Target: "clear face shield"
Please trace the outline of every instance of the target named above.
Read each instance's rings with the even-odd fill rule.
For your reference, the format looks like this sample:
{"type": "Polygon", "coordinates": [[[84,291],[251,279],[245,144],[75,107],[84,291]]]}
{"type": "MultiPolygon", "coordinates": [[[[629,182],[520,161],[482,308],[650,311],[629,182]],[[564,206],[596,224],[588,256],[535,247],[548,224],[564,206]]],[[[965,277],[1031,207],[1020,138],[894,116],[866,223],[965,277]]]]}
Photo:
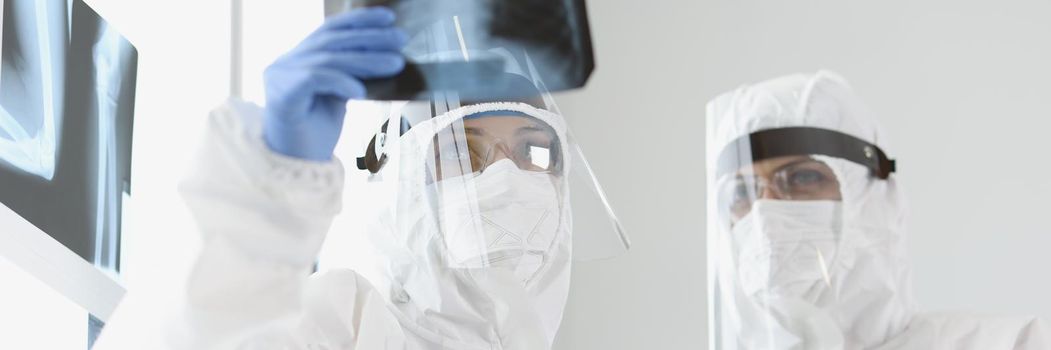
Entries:
{"type": "Polygon", "coordinates": [[[628,250],[629,241],[564,120],[546,94],[518,101],[460,102],[453,93],[439,94],[430,102],[395,103],[385,127],[372,140],[364,157],[358,158],[358,167],[370,172],[370,183],[383,189],[371,192],[382,196],[375,204],[385,210],[370,235],[382,235],[376,241],[386,242],[390,282],[396,296],[394,301],[428,315],[422,322],[434,322],[448,337],[494,343],[490,336],[466,334],[497,327],[501,345],[524,342],[523,348],[546,348],[555,337],[568,294],[571,262],[615,257],[628,250]],[[500,333],[515,330],[514,335],[500,333]]]}
{"type": "Polygon", "coordinates": [[[367,154],[358,161],[359,167],[375,173],[374,180],[386,182],[398,180],[398,216],[412,223],[403,233],[414,238],[406,240],[416,252],[440,252],[441,263],[453,268],[479,268],[514,265],[516,270],[534,271],[555,252],[579,260],[596,260],[620,255],[629,248],[628,240],[583,154],[567,129],[562,116],[547,109],[540,95],[530,103],[510,101],[474,103],[462,106],[448,98],[428,103],[405,103],[370,144],[367,154]],[[395,134],[393,123],[401,126],[402,135],[395,134]]]}
{"type": "MultiPolygon", "coordinates": [[[[447,345],[452,337],[469,343],[521,345],[515,348],[546,348],[553,341],[568,296],[571,261],[612,258],[628,250],[629,241],[583,153],[578,146],[548,88],[547,81],[531,50],[499,40],[479,40],[479,23],[465,11],[465,15],[429,17],[429,22],[412,22],[409,44],[403,52],[411,63],[442,68],[431,72],[428,88],[407,102],[374,102],[386,106],[390,113],[357,162],[357,167],[369,173],[370,201],[381,211],[369,233],[382,251],[394,303],[411,314],[419,311],[426,329],[441,329],[447,345]]],[[[403,2],[417,6],[413,11],[429,8],[425,2],[403,2]]],[[[372,82],[367,88],[385,88],[372,82]]],[[[485,2],[459,2],[465,6],[485,2]]],[[[409,17],[399,17],[399,21],[414,21],[409,17]]],[[[441,8],[444,13],[457,7],[441,8]]]]}
{"type": "Polygon", "coordinates": [[[568,195],[562,167],[561,139],[550,124],[537,118],[508,112],[497,111],[485,116],[473,116],[459,120],[438,132],[428,153],[434,155],[427,163],[429,186],[428,195],[433,196],[436,207],[436,220],[440,229],[448,266],[462,268],[510,267],[524,281],[531,279],[545,260],[551,260],[553,253],[570,253],[557,247],[571,238],[570,210],[562,205],[568,195]]]}
{"type": "Polygon", "coordinates": [[[401,193],[415,193],[409,200],[414,212],[427,205],[426,217],[438,230],[427,242],[441,248],[447,266],[483,267],[499,262],[515,261],[535,266],[560,244],[577,259],[592,260],[613,257],[627,250],[629,242],[578,145],[574,141],[545,83],[542,69],[523,46],[486,36],[492,21],[500,19],[482,15],[475,2],[440,8],[443,16],[412,16],[430,8],[423,3],[408,1],[394,4],[412,36],[404,52],[410,61],[420,64],[439,63],[446,68],[462,63],[486,70],[482,77],[455,69],[435,71],[430,77],[459,82],[450,85],[430,84],[450,88],[426,93],[428,100],[395,104],[390,120],[372,142],[368,154],[359,161],[359,167],[390,177],[390,171],[381,171],[396,154],[400,163],[399,178],[413,189],[401,188],[401,193]],[[399,125],[401,135],[395,133],[391,125],[399,125]]]}
{"type": "Polygon", "coordinates": [[[850,260],[841,254],[850,228],[844,221],[844,189],[851,178],[884,181],[895,169],[894,163],[875,145],[846,134],[820,128],[792,127],[758,131],[740,138],[723,148],[717,160],[709,166],[711,196],[709,200],[709,251],[712,270],[712,306],[715,324],[713,341],[716,349],[810,349],[851,348],[851,339],[840,320],[829,316],[835,314],[824,309],[848,309],[853,302],[850,294],[842,291],[851,289],[850,260]]]}

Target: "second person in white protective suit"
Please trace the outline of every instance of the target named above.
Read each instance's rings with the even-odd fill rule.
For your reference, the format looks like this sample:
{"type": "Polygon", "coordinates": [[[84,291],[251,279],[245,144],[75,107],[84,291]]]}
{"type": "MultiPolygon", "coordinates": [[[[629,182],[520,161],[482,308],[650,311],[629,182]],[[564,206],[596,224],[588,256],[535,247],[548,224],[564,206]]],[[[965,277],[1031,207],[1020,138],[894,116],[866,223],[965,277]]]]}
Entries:
{"type": "MultiPolygon", "coordinates": [[[[568,296],[571,260],[612,256],[627,250],[627,242],[613,217],[596,226],[574,219],[573,210],[595,204],[597,212],[611,213],[553,101],[527,71],[510,69],[498,76],[502,83],[485,82],[484,86],[513,87],[520,97],[489,101],[460,101],[455,93],[437,93],[432,101],[388,104],[389,117],[355,165],[372,175],[362,192],[345,199],[376,209],[374,221],[366,224],[376,250],[382,253],[383,279],[368,281],[350,269],[310,275],[333,218],[341,209],[345,168],[332,154],[341,131],[347,100],[364,98],[363,79],[394,76],[405,64],[399,51],[410,39],[394,26],[394,13],[375,7],[332,17],[316,32],[267,70],[267,107],[232,101],[213,112],[198,164],[181,188],[203,234],[203,248],[183,292],[166,302],[154,301],[155,312],[141,312],[151,297],[132,294],[111,320],[95,349],[546,349],[552,346],[568,296]]],[[[500,55],[510,63],[523,59],[509,50],[488,50],[482,54],[500,55]]]]}
{"type": "Polygon", "coordinates": [[[709,255],[713,266],[711,280],[712,343],[715,349],[968,349],[1051,349],[1051,329],[1046,322],[1032,317],[990,317],[966,314],[930,314],[918,312],[911,290],[905,247],[904,196],[895,176],[896,165],[883,150],[886,137],[844,79],[834,73],[821,72],[809,75],[793,75],[739,88],[718,97],[708,104],[708,169],[709,255]]]}

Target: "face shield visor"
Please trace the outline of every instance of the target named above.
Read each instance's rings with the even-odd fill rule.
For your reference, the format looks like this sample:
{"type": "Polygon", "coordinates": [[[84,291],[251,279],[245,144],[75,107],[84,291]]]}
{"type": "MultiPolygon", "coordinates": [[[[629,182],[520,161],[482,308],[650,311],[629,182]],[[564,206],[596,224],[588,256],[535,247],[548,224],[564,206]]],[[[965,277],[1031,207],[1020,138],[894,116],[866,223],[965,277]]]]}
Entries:
{"type": "MultiPolygon", "coordinates": [[[[461,101],[453,91],[434,94],[433,101],[392,103],[388,120],[358,160],[358,168],[369,172],[369,184],[379,215],[369,233],[384,253],[393,301],[407,312],[428,315],[417,319],[429,329],[442,329],[444,343],[467,344],[523,344],[521,348],[548,348],[557,331],[568,295],[571,261],[612,258],[627,251],[630,243],[584,156],[550,96],[544,93],[517,100],[487,101],[461,101]]],[[[517,80],[532,82],[531,77],[514,75],[517,80]]]]}
{"type": "Polygon", "coordinates": [[[786,127],[758,131],[737,139],[721,148],[716,159],[709,162],[709,250],[712,273],[712,308],[715,325],[713,341],[715,349],[809,349],[850,348],[858,344],[847,319],[839,312],[860,304],[853,298],[864,283],[851,274],[856,257],[843,251],[858,251],[844,246],[858,242],[847,238],[855,228],[845,222],[844,189],[853,179],[860,178],[866,181],[885,181],[895,169],[895,163],[877,146],[853,136],[826,129],[806,127],[786,127]]]}
{"type": "Polygon", "coordinates": [[[425,160],[425,196],[431,199],[447,266],[458,268],[481,268],[503,265],[518,271],[525,268],[522,280],[530,279],[544,260],[552,259],[549,254],[559,252],[558,245],[569,241],[571,234],[570,210],[562,206],[568,195],[563,168],[565,155],[561,151],[564,132],[556,132],[554,128],[565,129],[552,115],[537,113],[533,116],[519,111],[497,110],[472,114],[438,130],[424,154],[433,155],[425,160]]]}
{"type": "MultiPolygon", "coordinates": [[[[485,79],[453,89],[427,93],[428,101],[390,102],[391,116],[372,140],[357,165],[373,173],[373,180],[393,184],[396,222],[410,226],[395,229],[402,243],[415,254],[439,252],[423,260],[457,268],[482,268],[493,264],[541,266],[556,250],[577,260],[593,260],[614,257],[628,250],[628,240],[580,147],[576,144],[530,53],[518,47],[493,47],[478,50],[467,46],[463,21],[450,16],[415,32],[405,53],[415,62],[491,60],[498,63],[485,79]]],[[[440,74],[456,74],[456,70],[440,74]]]]}
{"type": "MultiPolygon", "coordinates": [[[[442,343],[458,348],[474,348],[478,344],[503,344],[505,348],[548,348],[557,332],[568,296],[571,261],[611,258],[626,252],[630,244],[596,177],[549,91],[548,82],[533,53],[519,45],[504,46],[471,38],[471,20],[450,15],[409,30],[411,39],[404,53],[411,62],[441,62],[431,78],[452,79],[457,84],[433,85],[407,102],[369,102],[389,112],[356,164],[370,175],[361,196],[380,212],[368,232],[383,261],[381,289],[390,289],[394,305],[424,325],[421,329],[440,329],[442,343]],[[465,74],[461,69],[446,69],[460,63],[471,65],[481,61],[487,62],[485,75],[465,74]]],[[[408,2],[427,10],[429,4],[408,2]]],[[[457,2],[464,6],[486,2],[457,2]]]]}
{"type": "Polygon", "coordinates": [[[413,102],[395,104],[396,111],[370,143],[365,156],[358,159],[358,167],[373,173],[372,180],[392,184],[397,194],[394,216],[403,227],[397,231],[411,251],[418,253],[428,252],[430,258],[450,268],[485,268],[493,265],[540,266],[556,252],[582,261],[614,257],[628,250],[628,240],[580,148],[574,141],[561,115],[548,109],[550,96],[536,96],[518,101],[462,103],[451,93],[436,93],[436,99],[428,103],[413,102]]]}

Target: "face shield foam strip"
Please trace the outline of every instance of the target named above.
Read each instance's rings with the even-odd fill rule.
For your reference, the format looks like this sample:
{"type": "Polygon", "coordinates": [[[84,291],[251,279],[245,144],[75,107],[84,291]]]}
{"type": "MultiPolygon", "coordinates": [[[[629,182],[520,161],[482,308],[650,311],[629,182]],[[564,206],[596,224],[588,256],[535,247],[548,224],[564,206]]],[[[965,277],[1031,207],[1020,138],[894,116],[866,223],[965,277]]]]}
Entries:
{"type": "Polygon", "coordinates": [[[896,162],[888,157],[884,151],[877,146],[854,136],[827,129],[807,127],[788,127],[774,129],[762,130],[739,138],[730,143],[721,153],[718,160],[717,175],[722,176],[738,169],[744,164],[779,157],[801,155],[821,155],[845,159],[868,168],[874,176],[880,179],[888,179],[891,173],[896,172],[896,162]]]}

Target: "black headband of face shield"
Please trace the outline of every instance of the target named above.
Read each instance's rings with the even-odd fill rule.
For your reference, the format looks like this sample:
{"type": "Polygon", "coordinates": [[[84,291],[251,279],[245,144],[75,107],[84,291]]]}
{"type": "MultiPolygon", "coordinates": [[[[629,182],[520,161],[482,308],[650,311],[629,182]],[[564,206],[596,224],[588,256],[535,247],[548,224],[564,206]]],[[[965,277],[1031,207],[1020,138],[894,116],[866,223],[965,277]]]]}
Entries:
{"type": "Polygon", "coordinates": [[[896,169],[896,162],[888,157],[882,149],[859,138],[832,130],[808,127],[789,127],[758,131],[738,138],[723,150],[719,157],[717,170],[719,176],[736,171],[744,164],[751,164],[762,160],[787,156],[810,155],[816,154],[845,159],[868,168],[873,176],[886,180],[896,169]]]}
{"type": "MultiPolygon", "coordinates": [[[[389,120],[381,125],[380,132],[373,137],[367,147],[365,155],[356,159],[356,165],[359,170],[367,170],[374,175],[379,172],[385,164],[388,156],[384,153],[378,153],[377,148],[382,146],[385,141],[389,124],[389,120]]],[[[399,136],[403,135],[411,129],[411,126],[406,118],[402,117],[400,120],[399,136]]]]}

